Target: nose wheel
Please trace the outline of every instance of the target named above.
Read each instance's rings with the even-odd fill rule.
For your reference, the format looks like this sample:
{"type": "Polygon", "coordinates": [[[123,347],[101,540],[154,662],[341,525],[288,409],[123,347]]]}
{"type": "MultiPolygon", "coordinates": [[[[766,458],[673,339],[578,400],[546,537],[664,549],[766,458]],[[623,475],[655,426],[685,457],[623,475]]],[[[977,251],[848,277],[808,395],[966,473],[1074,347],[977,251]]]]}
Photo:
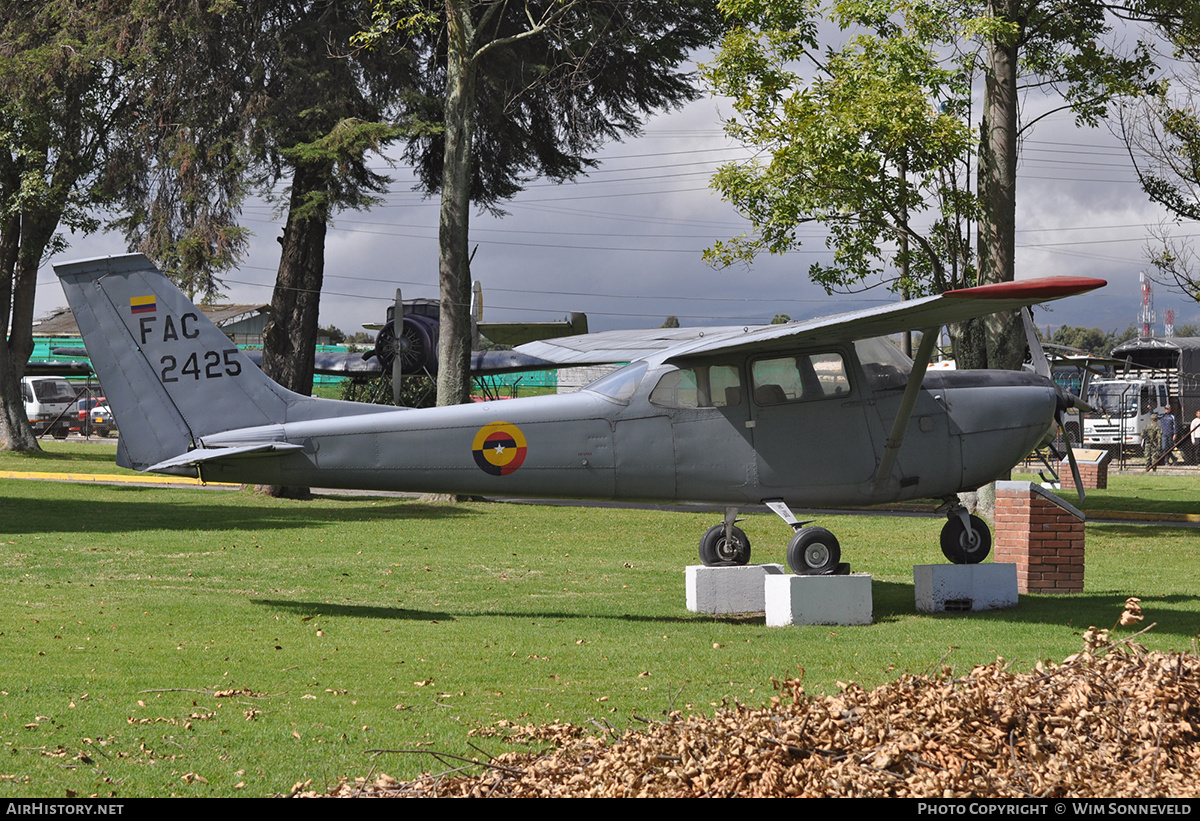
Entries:
{"type": "Polygon", "coordinates": [[[986,523],[980,518],[961,510],[950,512],[946,523],[941,532],[940,541],[943,554],[951,562],[957,564],[974,564],[982,562],[989,554],[991,546],[991,534],[986,523]]]}

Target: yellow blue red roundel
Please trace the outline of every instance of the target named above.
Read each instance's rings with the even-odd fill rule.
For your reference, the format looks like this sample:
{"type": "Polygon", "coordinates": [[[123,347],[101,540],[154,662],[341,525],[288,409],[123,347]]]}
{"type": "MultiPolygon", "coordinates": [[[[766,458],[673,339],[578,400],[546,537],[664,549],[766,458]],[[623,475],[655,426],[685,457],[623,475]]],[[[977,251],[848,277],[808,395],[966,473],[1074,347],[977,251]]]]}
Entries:
{"type": "Polygon", "coordinates": [[[478,431],[473,442],[473,456],[478,466],[486,473],[497,476],[506,476],[516,471],[523,463],[526,457],[527,445],[524,435],[515,425],[501,421],[488,424],[478,431]]]}

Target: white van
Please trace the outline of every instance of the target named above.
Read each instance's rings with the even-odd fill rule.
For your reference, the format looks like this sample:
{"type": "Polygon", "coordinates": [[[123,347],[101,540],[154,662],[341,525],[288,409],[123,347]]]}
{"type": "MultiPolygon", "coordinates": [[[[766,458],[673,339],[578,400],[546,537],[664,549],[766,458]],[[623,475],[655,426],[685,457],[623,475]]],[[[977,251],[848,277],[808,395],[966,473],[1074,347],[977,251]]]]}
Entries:
{"type": "Polygon", "coordinates": [[[34,433],[39,435],[49,430],[55,438],[65,438],[70,430],[71,416],[69,412],[76,398],[76,392],[64,377],[24,377],[21,382],[21,389],[27,416],[34,433]]]}

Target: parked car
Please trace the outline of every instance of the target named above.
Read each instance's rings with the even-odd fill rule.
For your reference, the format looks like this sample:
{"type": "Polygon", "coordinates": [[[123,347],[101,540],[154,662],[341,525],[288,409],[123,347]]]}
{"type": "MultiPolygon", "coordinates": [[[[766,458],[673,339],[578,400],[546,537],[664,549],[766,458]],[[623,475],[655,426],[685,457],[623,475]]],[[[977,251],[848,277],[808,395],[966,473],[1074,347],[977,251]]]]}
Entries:
{"type": "Polygon", "coordinates": [[[116,423],[109,406],[105,404],[93,408],[91,412],[91,423],[93,431],[102,437],[107,437],[117,430],[116,423]]]}
{"type": "MultiPolygon", "coordinates": [[[[93,411],[97,407],[106,405],[107,401],[104,396],[85,396],[79,398],[75,403],[70,426],[71,430],[85,436],[98,431],[94,430],[93,411]]],[[[100,435],[108,435],[104,433],[100,435]]]]}

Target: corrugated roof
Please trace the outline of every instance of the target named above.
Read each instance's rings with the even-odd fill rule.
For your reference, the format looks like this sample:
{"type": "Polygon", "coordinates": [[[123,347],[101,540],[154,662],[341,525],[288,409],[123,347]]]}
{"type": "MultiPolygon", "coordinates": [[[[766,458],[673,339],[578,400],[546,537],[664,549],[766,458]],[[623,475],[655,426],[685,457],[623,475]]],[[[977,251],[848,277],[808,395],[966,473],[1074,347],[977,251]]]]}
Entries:
{"type": "Polygon", "coordinates": [[[1131,340],[1124,343],[1113,349],[1112,355],[1117,359],[1140,351],[1189,350],[1200,350],[1200,337],[1179,337],[1161,338],[1154,337],[1131,340]]]}
{"type": "MultiPolygon", "coordinates": [[[[67,337],[78,336],[79,332],[72,313],[68,307],[61,307],[53,310],[43,318],[34,322],[32,332],[35,337],[67,337]]],[[[223,327],[259,313],[269,313],[270,308],[269,304],[213,304],[200,307],[203,313],[218,327],[223,327]]]]}

